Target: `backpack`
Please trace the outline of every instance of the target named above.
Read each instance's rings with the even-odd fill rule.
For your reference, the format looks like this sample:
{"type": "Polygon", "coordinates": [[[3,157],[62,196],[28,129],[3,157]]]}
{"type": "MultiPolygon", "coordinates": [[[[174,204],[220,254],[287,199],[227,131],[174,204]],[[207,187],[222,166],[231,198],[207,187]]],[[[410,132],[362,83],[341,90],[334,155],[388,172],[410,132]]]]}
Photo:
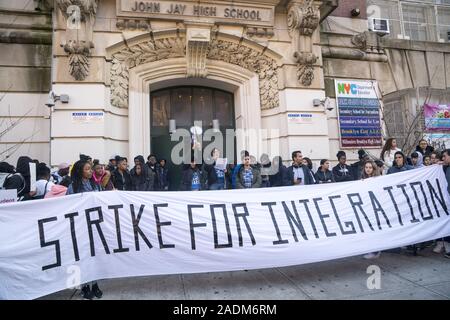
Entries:
{"type": "Polygon", "coordinates": [[[11,177],[16,176],[20,177],[22,183],[21,184],[20,188],[17,189],[17,193],[18,195],[25,189],[26,185],[24,177],[19,173],[13,173],[15,174],[9,173],[0,173],[0,190],[5,190],[5,186],[7,179],[9,179],[11,177]]]}
{"type": "Polygon", "coordinates": [[[6,180],[13,174],[9,173],[2,173],[4,172],[0,173],[0,190],[4,190],[6,188],[4,187],[6,180]]]}

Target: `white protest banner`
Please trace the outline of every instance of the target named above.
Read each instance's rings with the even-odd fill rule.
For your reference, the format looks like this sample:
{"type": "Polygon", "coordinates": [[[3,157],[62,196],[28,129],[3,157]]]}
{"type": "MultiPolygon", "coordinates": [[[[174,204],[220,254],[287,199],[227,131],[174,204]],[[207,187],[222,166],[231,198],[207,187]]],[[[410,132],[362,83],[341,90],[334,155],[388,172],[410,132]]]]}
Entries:
{"type": "Polygon", "coordinates": [[[17,200],[17,190],[15,189],[11,189],[7,190],[0,190],[0,204],[10,203],[18,201],[17,200]]]}
{"type": "Polygon", "coordinates": [[[192,192],[123,192],[113,191],[78,194],[64,197],[0,205],[0,299],[32,299],[74,286],[71,272],[76,269],[80,284],[99,279],[152,275],[227,271],[288,266],[340,258],[404,246],[450,235],[450,199],[442,166],[437,165],[400,173],[353,182],[306,186],[242,190],[192,192]]]}

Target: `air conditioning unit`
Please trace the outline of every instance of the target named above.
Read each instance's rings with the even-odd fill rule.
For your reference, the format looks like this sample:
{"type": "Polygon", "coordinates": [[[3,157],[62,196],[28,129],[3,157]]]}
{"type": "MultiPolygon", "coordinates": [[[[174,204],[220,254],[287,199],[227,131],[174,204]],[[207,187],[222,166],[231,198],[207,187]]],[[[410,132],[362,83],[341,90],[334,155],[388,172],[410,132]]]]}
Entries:
{"type": "Polygon", "coordinates": [[[381,35],[390,34],[389,21],[388,19],[374,18],[369,18],[368,22],[369,24],[369,30],[377,33],[381,35]]]}

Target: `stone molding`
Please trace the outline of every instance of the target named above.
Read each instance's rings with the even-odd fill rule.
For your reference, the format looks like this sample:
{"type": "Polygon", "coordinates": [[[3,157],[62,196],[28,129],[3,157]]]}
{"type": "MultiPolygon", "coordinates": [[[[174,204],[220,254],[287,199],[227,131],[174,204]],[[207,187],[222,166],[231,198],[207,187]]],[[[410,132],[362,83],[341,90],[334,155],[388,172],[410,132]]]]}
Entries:
{"type": "Polygon", "coordinates": [[[206,46],[206,41],[200,45],[194,43],[190,49],[186,39],[186,34],[181,32],[156,39],[152,36],[141,42],[127,46],[111,54],[112,65],[110,70],[111,90],[111,102],[113,106],[124,108],[128,107],[129,87],[129,73],[131,68],[147,63],[171,58],[186,57],[191,54],[201,55],[202,61],[198,64],[191,64],[187,58],[187,76],[205,77],[207,72],[206,67],[206,59],[222,61],[242,67],[258,75],[261,110],[278,107],[279,103],[278,88],[278,66],[277,61],[263,50],[259,50],[247,45],[244,41],[234,42],[230,39],[220,38],[219,34],[213,30],[210,41],[206,46]]]}

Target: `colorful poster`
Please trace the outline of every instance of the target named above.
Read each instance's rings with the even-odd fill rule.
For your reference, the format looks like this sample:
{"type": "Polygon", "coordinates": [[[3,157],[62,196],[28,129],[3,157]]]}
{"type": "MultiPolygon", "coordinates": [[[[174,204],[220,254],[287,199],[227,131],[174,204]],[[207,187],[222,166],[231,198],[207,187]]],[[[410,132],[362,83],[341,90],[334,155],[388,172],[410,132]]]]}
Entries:
{"type": "Polygon", "coordinates": [[[423,139],[427,140],[428,144],[437,150],[441,151],[446,149],[450,149],[450,133],[428,133],[424,135],[423,139]]]}
{"type": "Polygon", "coordinates": [[[424,107],[425,126],[425,130],[430,131],[450,131],[450,105],[433,105],[425,104],[424,107]]]}
{"type": "Polygon", "coordinates": [[[338,111],[340,139],[342,148],[377,148],[382,146],[382,138],[380,114],[380,105],[376,90],[377,86],[377,81],[335,80],[335,86],[338,111]]]}

